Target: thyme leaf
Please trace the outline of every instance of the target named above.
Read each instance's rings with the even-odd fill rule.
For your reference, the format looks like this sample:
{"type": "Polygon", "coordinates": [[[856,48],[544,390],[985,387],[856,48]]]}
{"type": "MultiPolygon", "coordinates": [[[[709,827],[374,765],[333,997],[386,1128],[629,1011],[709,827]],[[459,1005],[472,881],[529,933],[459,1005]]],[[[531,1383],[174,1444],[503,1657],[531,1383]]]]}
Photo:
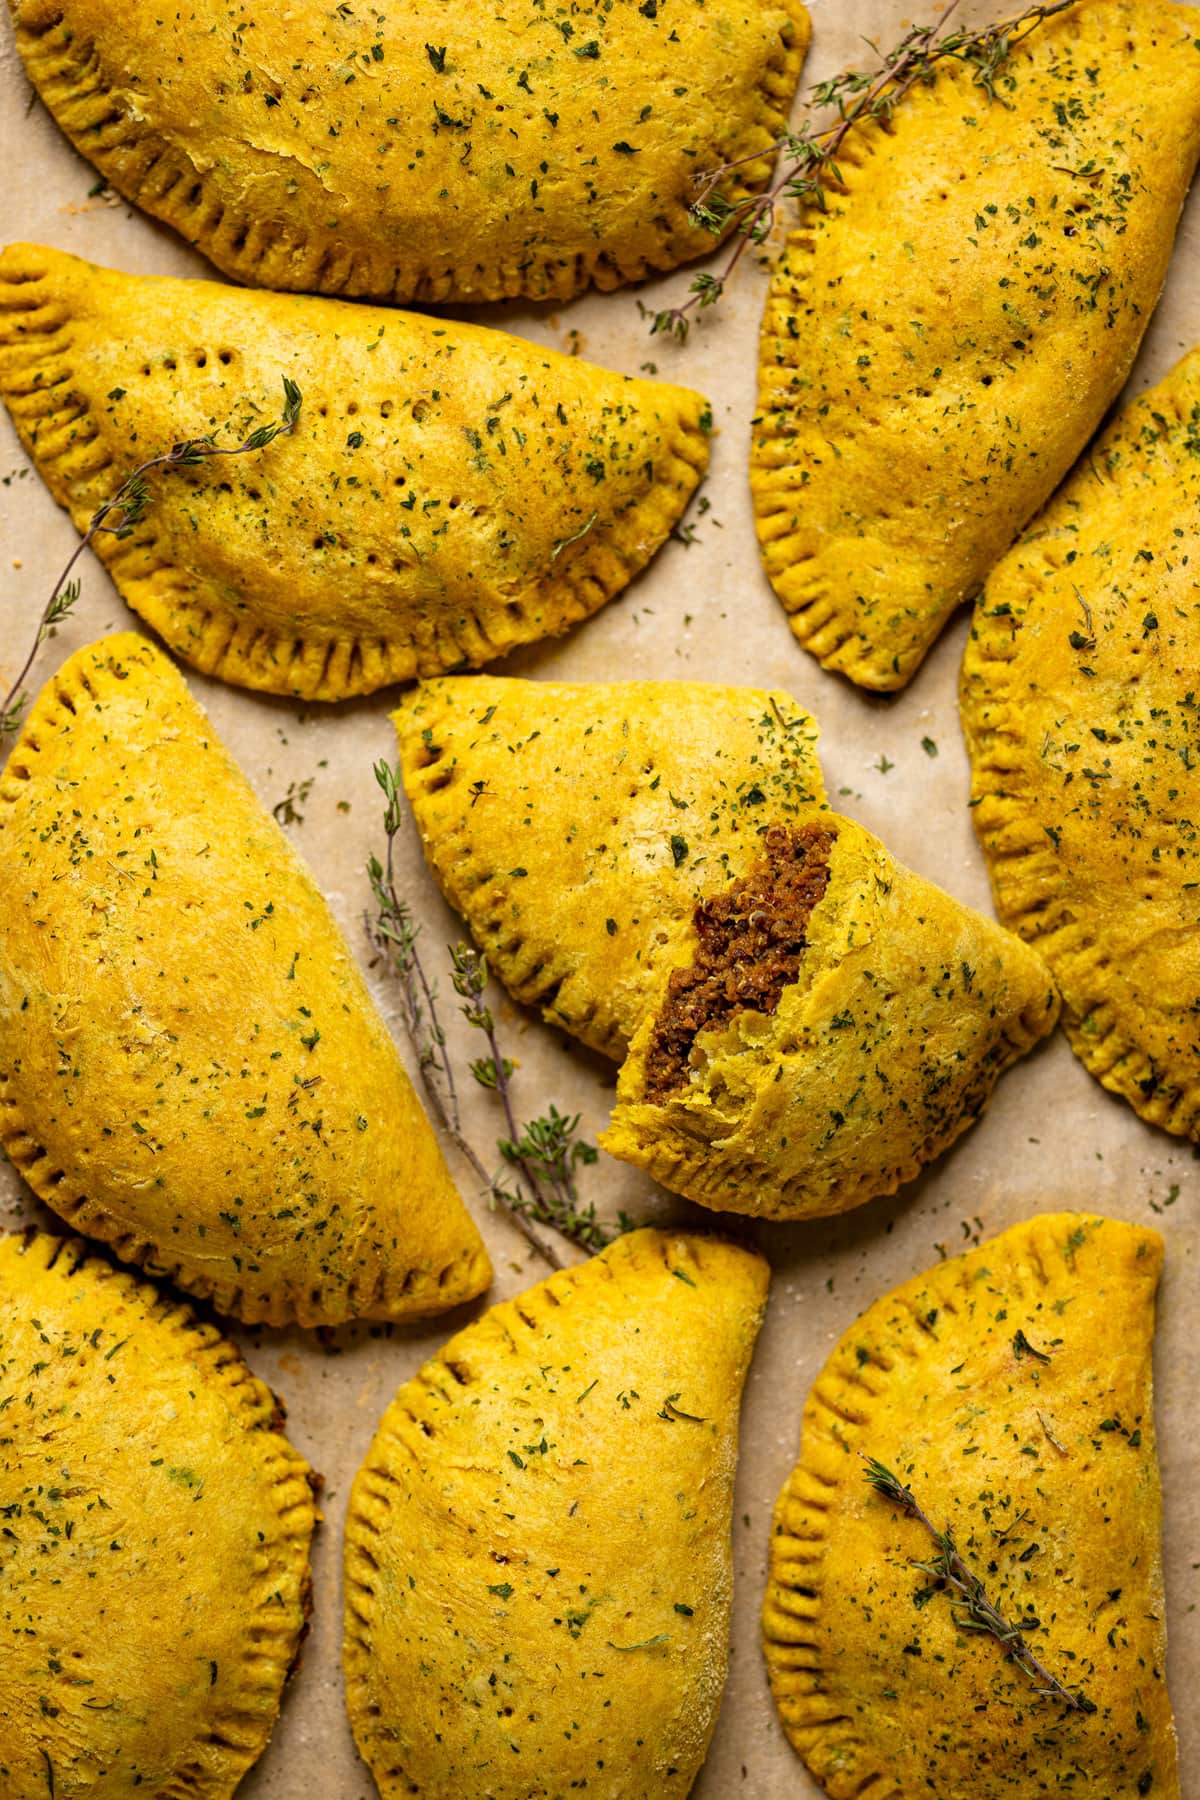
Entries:
{"type": "Polygon", "coordinates": [[[1018,1330],[1013,1339],[1013,1349],[1016,1359],[1020,1360],[1024,1357],[1028,1356],[1043,1364],[1049,1364],[1052,1360],[1050,1355],[1036,1348],[1030,1341],[1023,1330],[1018,1330]]]}
{"type": "Polygon", "coordinates": [[[962,0],[950,0],[938,22],[913,26],[890,51],[879,53],[879,66],[874,72],[848,71],[813,86],[808,94],[812,113],[831,115],[825,125],[806,120],[797,131],[785,133],[766,153],[778,156],[775,178],[763,192],[733,202],[721,191],[724,180],[764,154],[761,149],[697,177],[699,192],[690,209],[691,223],[719,238],[730,231],[737,241],[721,272],[701,271],[693,278],[687,301],[652,314],[651,334],[666,333],[685,340],[695,311],[716,305],[748,248],[766,241],[782,201],[826,211],[828,191],[842,186],[837,157],[851,132],[874,121],[885,126],[914,86],[934,84],[940,63],[956,62],[972,70],[975,84],[992,101],[1007,105],[997,88],[1013,50],[1047,20],[1067,10],[1076,0],[1044,0],[1003,21],[975,30],[949,23],[962,0]]]}

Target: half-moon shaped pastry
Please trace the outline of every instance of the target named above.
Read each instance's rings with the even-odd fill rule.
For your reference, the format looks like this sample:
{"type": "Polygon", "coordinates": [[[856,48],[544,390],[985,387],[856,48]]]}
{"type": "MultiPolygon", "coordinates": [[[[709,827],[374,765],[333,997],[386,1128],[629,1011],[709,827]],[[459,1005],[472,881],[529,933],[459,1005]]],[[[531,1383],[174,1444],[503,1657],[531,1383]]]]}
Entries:
{"type": "Polygon", "coordinates": [[[17,245],[0,254],[0,392],[39,471],[81,530],[136,465],[182,438],[212,433],[228,448],[280,413],[283,376],[294,379],[305,399],[298,428],[265,450],[151,478],[152,504],[132,535],[95,541],[122,595],[182,659],[232,682],[276,693],[333,701],[420,674],[487,662],[516,646],[561,633],[599,609],[649,561],[679,519],[707,464],[710,409],[690,390],[621,376],[493,330],[337,302],[106,271],[45,247],[17,245]]]}
{"type": "Polygon", "coordinates": [[[308,1558],[315,1517],[311,1472],[281,1433],[281,1407],[217,1330],[150,1285],[88,1256],[82,1244],[30,1233],[0,1239],[0,1595],[0,1775],[7,1800],[132,1800],[133,1795],[228,1800],[266,1746],[306,1627],[310,1582],[308,1558]]]}
{"type": "Polygon", "coordinates": [[[1196,710],[1200,633],[1196,612],[1200,543],[1200,351],[1118,417],[1029,533],[996,570],[978,607],[963,669],[962,710],[974,771],[974,819],[1001,916],[1046,957],[1063,996],[1066,1034],[1084,1065],[1147,1120],[1181,1135],[1200,1136],[1200,1076],[1196,1056],[1200,960],[1200,852],[1195,835],[1200,799],[1200,724],[1196,710]]]}
{"type": "Polygon", "coordinates": [[[997,1078],[1053,1028],[1059,1006],[1046,965],[1018,939],[897,864],[880,843],[848,819],[825,813],[769,825],[756,858],[720,891],[698,902],[686,934],[657,970],[655,995],[619,1075],[616,1108],[601,1145],[695,1202],[726,1211],[789,1219],[837,1214],[894,1191],[955,1141],[984,1111],[997,1078]]]}
{"type": "Polygon", "coordinates": [[[474,302],[517,296],[567,299],[591,284],[608,289],[711,251],[713,238],[688,220],[698,176],[734,162],[725,192],[734,203],[765,186],[802,66],[810,31],[801,0],[607,0],[556,10],[527,4],[501,10],[427,0],[396,0],[384,10],[306,0],[250,16],[209,0],[168,11],[142,0],[8,0],[29,77],[66,134],[118,192],[175,228],[229,274],[250,284],[395,300],[474,302]]]}
{"type": "Polygon", "coordinates": [[[853,132],[837,159],[845,185],[829,189],[826,210],[809,209],[786,246],[773,278],[763,322],[751,480],[764,565],[799,640],[823,664],[869,689],[897,689],[910,679],[955,608],[978,593],[989,571],[1068,471],[1124,383],[1163,285],[1180,210],[1200,152],[1200,58],[1194,9],[1154,0],[1083,0],[1026,35],[1014,49],[993,101],[965,63],[942,64],[934,85],[915,87],[887,124],[853,132]]]}
{"type": "Polygon", "coordinates": [[[766,1300],[768,1265],[752,1251],[704,1238],[643,1229],[492,1311],[457,1336],[396,1395],[353,1487],[346,1530],[344,1663],[351,1727],[385,1800],[518,1800],[586,1791],[600,1800],[686,1796],[706,1755],[726,1675],[732,1580],[730,1532],[740,1396],[766,1300]]]}
{"type": "Polygon", "coordinates": [[[403,777],[431,867],[446,897],[465,917],[495,972],[515,996],[606,1055],[620,1061],[645,1009],[653,974],[665,947],[685,929],[697,901],[716,891],[753,855],[768,816],[805,816],[824,799],[814,723],[787,694],[682,682],[650,682],[572,685],[501,678],[445,678],[406,694],[396,714],[403,777]]]}
{"type": "Polygon", "coordinates": [[[429,1124],[330,911],[278,826],[262,809],[171,664],[143,639],[122,634],[75,654],[42,691],[0,781],[0,1146],[39,1197],[77,1228],[107,1242],[117,1253],[249,1322],[334,1324],[356,1316],[396,1319],[440,1311],[482,1293],[491,1278],[487,1251],[456,1193],[429,1124]]]}
{"type": "Polygon", "coordinates": [[[770,1680],[785,1732],[831,1799],[1026,1800],[1058,1792],[1115,1800],[1181,1800],[1174,1729],[1166,1684],[1160,1493],[1152,1396],[1152,1339],[1162,1240],[1144,1228],[1069,1213],[1036,1219],[918,1277],[877,1302],[842,1339],[813,1387],[804,1412],[801,1456],[776,1505],[764,1613],[764,1642],[770,1680]],[[938,1574],[945,1548],[932,1533],[949,1533],[950,1547],[983,1590],[973,1600],[938,1574]],[[1019,1651],[979,1625],[984,1601],[1014,1628],[1060,1692],[1019,1651]],[[928,1525],[869,1484],[867,1458],[880,1465],[926,1514],[928,1525]]]}

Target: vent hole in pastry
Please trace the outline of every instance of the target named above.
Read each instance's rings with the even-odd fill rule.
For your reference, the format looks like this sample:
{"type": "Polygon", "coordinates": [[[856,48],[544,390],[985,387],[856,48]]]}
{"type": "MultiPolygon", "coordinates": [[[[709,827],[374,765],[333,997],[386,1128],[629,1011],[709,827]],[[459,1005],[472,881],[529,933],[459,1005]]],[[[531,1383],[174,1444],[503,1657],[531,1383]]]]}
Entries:
{"type": "MultiPolygon", "coordinates": [[[[432,742],[430,733],[425,733],[422,738],[422,742],[416,758],[417,766],[424,769],[435,765],[441,761],[445,753],[444,747],[432,742]]],[[[491,879],[489,874],[485,879],[491,879]]]]}
{"type": "Polygon", "coordinates": [[[406,485],[407,477],[401,473],[394,478],[394,485],[397,487],[402,487],[406,485]]]}
{"type": "Polygon", "coordinates": [[[764,854],[728,890],[701,901],[692,914],[698,945],[691,965],[672,972],[664,1005],[656,1021],[646,1061],[644,1098],[658,1105],[686,1086],[699,1034],[746,1011],[774,1015],[785,987],[797,980],[807,945],[806,932],[811,914],[824,895],[829,879],[829,857],[838,832],[830,824],[816,823],[795,827],[774,824],[765,833],[764,854]]]}
{"type": "Polygon", "coordinates": [[[386,399],[380,403],[379,411],[382,418],[387,419],[391,417],[395,403],[390,399],[386,399]]]}
{"type": "Polygon", "coordinates": [[[198,352],[195,356],[194,361],[197,368],[202,369],[207,366],[207,355],[203,352],[198,352]]]}
{"type": "Polygon", "coordinates": [[[421,1791],[415,1782],[410,1782],[402,1769],[388,1769],[387,1776],[390,1782],[404,1782],[406,1795],[419,1795],[421,1791]]]}

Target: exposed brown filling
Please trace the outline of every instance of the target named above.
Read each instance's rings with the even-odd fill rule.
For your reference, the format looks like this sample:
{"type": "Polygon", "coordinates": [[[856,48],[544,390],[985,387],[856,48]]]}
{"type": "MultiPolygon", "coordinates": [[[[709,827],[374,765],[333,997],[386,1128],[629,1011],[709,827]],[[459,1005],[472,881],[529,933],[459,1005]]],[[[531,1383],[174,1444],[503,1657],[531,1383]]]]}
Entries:
{"type": "Polygon", "coordinates": [[[825,893],[829,874],[829,856],[838,833],[831,825],[816,822],[800,826],[773,825],[765,833],[764,854],[749,872],[723,893],[699,902],[692,917],[700,945],[691,966],[671,973],[665,1005],[657,1020],[646,1062],[645,1098],[659,1104],[686,1085],[695,1038],[705,1028],[721,1024],[744,1010],[773,1015],[785,987],[797,979],[807,942],[805,935],[810,915],[825,893]]]}

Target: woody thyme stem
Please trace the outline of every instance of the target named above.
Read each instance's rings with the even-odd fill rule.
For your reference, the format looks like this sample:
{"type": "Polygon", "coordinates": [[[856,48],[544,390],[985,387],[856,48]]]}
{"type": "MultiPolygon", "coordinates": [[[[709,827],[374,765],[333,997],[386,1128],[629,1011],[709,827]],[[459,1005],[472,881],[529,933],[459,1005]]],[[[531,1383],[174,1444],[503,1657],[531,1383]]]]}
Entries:
{"type": "Polygon", "coordinates": [[[59,577],[42,612],[30,647],[17,676],[0,702],[0,740],[14,733],[21,724],[28,699],[25,686],[41,647],[57,625],[70,615],[80,596],[80,582],[72,577],[79,560],[100,534],[107,533],[121,541],[131,536],[153,499],[148,477],[196,466],[212,458],[240,456],[263,450],[278,437],[295,432],[303,402],[300,388],[286,376],[283,380],[284,406],[280,419],[253,429],[237,446],[217,446],[212,435],[178,441],[171,448],[144,461],[127,476],[116,493],[97,509],[59,577]]]}
{"type": "Polygon", "coordinates": [[[554,1269],[564,1266],[556,1244],[538,1229],[544,1224],[585,1250],[595,1251],[611,1240],[591,1205],[581,1205],[574,1177],[575,1166],[597,1161],[597,1152],[578,1137],[579,1116],[567,1117],[551,1104],[546,1115],[518,1128],[510,1081],[514,1066],[501,1052],[495,1018],[486,1000],[487,960],[468,944],[450,946],[451,980],[468,1025],[482,1033],[488,1054],[469,1063],[475,1082],[498,1096],[507,1134],[496,1141],[502,1162],[512,1170],[515,1187],[508,1186],[497,1171],[490,1174],[464,1127],[453,1063],[438,1010],[437,991],[426,970],[418,948],[419,929],[396,885],[393,852],[402,821],[402,796],[397,771],[383,761],[373,771],[385,797],[384,827],[387,846],[384,861],[372,855],[367,867],[376,909],[367,923],[371,941],[399,976],[403,1019],[435,1121],[457,1146],[494,1205],[503,1209],[536,1252],[554,1269]]]}
{"type": "Polygon", "coordinates": [[[1094,1703],[1065,1686],[1034,1653],[1024,1634],[1024,1629],[1007,1621],[988,1597],[981,1582],[961,1557],[950,1531],[938,1531],[909,1488],[879,1460],[865,1456],[867,1483],[873,1490],[927,1530],[937,1546],[937,1556],[928,1563],[913,1559],[912,1566],[957,1597],[951,1603],[960,1629],[991,1635],[1026,1676],[1039,1685],[1037,1691],[1045,1697],[1060,1700],[1070,1710],[1088,1713],[1096,1711],[1094,1703]]]}
{"type": "Polygon", "coordinates": [[[764,243],[783,199],[826,211],[829,191],[843,186],[837,158],[851,131],[873,121],[887,128],[897,107],[918,83],[932,84],[941,63],[953,60],[973,69],[975,84],[996,101],[996,85],[1015,47],[1046,21],[1074,4],[1076,0],[1047,0],[1001,22],[976,31],[952,27],[951,20],[962,0],[949,0],[936,24],[913,26],[892,51],[881,54],[879,70],[872,74],[852,70],[812,87],[809,102],[815,110],[835,108],[836,118],[816,130],[807,121],[796,131],[785,134],[772,146],[726,163],[698,179],[699,192],[689,211],[694,224],[720,237],[732,226],[737,241],[720,274],[701,272],[694,278],[687,301],[653,314],[651,331],[686,338],[693,313],[717,303],[749,246],[764,243]],[[760,161],[765,154],[781,159],[775,177],[762,192],[732,203],[719,191],[724,178],[751,163],[760,161]]]}

